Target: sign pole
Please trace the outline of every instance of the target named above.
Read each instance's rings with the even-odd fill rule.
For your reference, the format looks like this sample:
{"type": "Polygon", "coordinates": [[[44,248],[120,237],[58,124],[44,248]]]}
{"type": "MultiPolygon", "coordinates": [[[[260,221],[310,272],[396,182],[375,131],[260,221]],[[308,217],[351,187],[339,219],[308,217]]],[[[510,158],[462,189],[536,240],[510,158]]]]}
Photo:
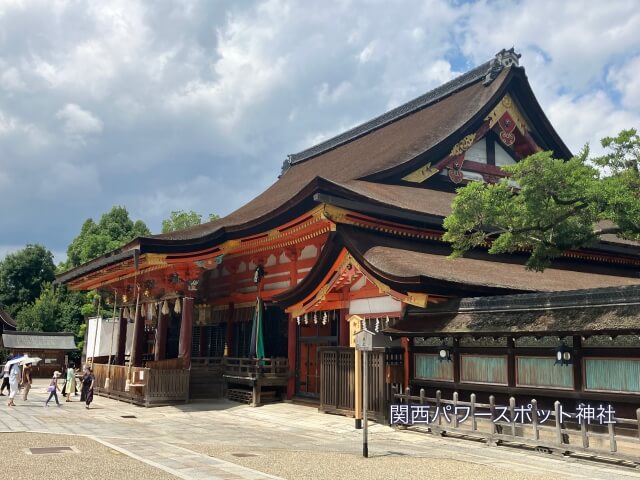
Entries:
{"type": "Polygon", "coordinates": [[[367,413],[368,407],[368,351],[362,351],[363,367],[363,406],[362,410],[363,420],[363,457],[368,458],[368,417],[367,413]]]}

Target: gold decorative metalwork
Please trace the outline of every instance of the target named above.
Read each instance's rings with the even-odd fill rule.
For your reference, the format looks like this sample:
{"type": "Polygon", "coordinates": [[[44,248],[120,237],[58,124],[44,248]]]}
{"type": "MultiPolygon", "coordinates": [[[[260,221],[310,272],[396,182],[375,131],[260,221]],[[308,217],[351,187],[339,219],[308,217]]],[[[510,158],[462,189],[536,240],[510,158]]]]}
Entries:
{"type": "Polygon", "coordinates": [[[427,307],[428,298],[428,294],[411,292],[408,292],[407,297],[402,301],[405,303],[419,307],[423,308],[427,307]]]}
{"type": "Polygon", "coordinates": [[[162,254],[147,253],[145,256],[146,263],[149,265],[167,265],[166,259],[166,255],[162,254]]]}
{"type": "Polygon", "coordinates": [[[460,155],[464,153],[471,148],[475,140],[475,133],[466,136],[453,147],[450,153],[450,156],[456,156],[460,155]]]}
{"type": "Polygon", "coordinates": [[[489,122],[489,128],[493,128],[504,114],[507,113],[511,116],[521,134],[524,134],[529,131],[529,127],[520,111],[509,94],[506,94],[486,118],[489,122]]]}
{"type": "Polygon", "coordinates": [[[439,170],[431,166],[431,161],[425,165],[421,167],[402,178],[402,180],[414,183],[421,183],[435,174],[439,171],[439,170]]]}

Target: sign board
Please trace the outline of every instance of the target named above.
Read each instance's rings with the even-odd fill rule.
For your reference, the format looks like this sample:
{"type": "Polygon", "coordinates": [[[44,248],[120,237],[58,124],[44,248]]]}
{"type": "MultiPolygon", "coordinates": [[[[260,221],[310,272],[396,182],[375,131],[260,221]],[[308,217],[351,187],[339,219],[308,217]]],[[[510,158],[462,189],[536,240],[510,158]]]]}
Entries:
{"type": "Polygon", "coordinates": [[[361,329],[362,322],[362,318],[358,315],[354,315],[347,319],[349,323],[349,333],[350,347],[355,347],[356,343],[356,335],[361,329]]]}
{"type": "Polygon", "coordinates": [[[356,350],[363,351],[373,351],[373,338],[374,334],[366,329],[358,332],[355,336],[356,343],[355,346],[356,350]]]}

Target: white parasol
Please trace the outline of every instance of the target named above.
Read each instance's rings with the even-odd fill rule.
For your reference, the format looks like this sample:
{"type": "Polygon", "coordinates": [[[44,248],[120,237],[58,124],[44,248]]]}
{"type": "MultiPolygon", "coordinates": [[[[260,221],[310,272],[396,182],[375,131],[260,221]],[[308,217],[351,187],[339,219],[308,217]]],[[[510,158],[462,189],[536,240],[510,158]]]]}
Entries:
{"type": "Polygon", "coordinates": [[[41,361],[43,360],[39,357],[23,357],[20,362],[21,365],[31,364],[35,365],[41,361]]]}
{"type": "Polygon", "coordinates": [[[18,357],[11,360],[7,361],[5,365],[7,366],[19,363],[25,358],[24,354],[23,356],[18,357]]]}

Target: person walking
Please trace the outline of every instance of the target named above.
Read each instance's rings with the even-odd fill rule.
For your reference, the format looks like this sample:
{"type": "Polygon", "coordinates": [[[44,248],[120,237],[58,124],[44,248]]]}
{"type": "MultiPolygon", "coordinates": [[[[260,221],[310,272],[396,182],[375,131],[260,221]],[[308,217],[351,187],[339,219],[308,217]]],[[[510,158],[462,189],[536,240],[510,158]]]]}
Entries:
{"type": "Polygon", "coordinates": [[[45,403],[45,407],[48,407],[48,404],[51,399],[54,398],[58,407],[62,406],[61,405],[58,399],[57,393],[58,389],[58,383],[57,385],[58,378],[61,372],[55,371],[52,378],[47,390],[50,394],[46,402],[45,403]]]}
{"type": "Polygon", "coordinates": [[[66,373],[66,380],[65,385],[63,389],[63,395],[65,395],[65,388],[66,390],[66,398],[67,396],[66,402],[71,402],[71,396],[74,392],[76,383],[74,365],[72,362],[68,366],[66,373]]]}
{"type": "Polygon", "coordinates": [[[22,378],[23,390],[24,388],[23,396],[23,400],[27,402],[27,397],[32,385],[32,366],[30,362],[23,367],[22,378]]]}
{"type": "Polygon", "coordinates": [[[85,401],[86,405],[86,409],[90,409],[90,405],[93,400],[93,394],[95,379],[95,377],[90,367],[86,366],[82,380],[81,401],[85,401]]]}
{"type": "Polygon", "coordinates": [[[19,389],[19,385],[21,381],[21,371],[19,363],[12,363],[9,368],[9,383],[10,387],[9,398],[8,406],[15,406],[14,399],[19,389]]]}
{"type": "MultiPolygon", "coordinates": [[[[5,388],[9,391],[6,393],[10,393],[9,376],[9,365],[4,364],[2,374],[2,385],[0,388],[0,396],[5,396],[4,392],[5,388]]],[[[10,360],[14,357],[10,356],[9,356],[8,360],[10,360]]]]}

